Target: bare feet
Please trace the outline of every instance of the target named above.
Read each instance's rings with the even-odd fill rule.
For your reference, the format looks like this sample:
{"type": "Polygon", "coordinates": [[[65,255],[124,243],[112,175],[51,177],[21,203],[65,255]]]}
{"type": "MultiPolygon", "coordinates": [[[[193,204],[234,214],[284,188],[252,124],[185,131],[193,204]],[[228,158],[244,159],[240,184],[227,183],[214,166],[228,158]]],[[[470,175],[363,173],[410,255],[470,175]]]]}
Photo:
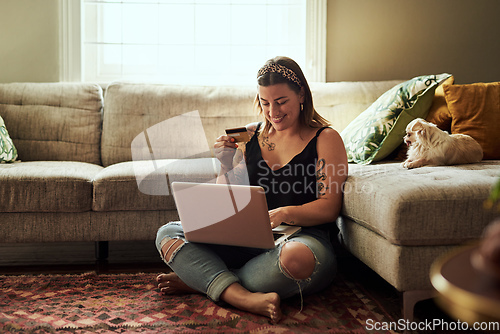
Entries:
{"type": "Polygon", "coordinates": [[[275,323],[279,322],[282,318],[282,314],[280,306],[280,298],[278,294],[273,292],[271,293],[254,293],[250,292],[244,288],[238,283],[234,283],[224,290],[221,296],[221,299],[231,305],[241,310],[265,316],[271,319],[275,323]]]}
{"type": "Polygon", "coordinates": [[[187,285],[173,272],[165,274],[161,274],[157,277],[158,287],[162,293],[169,295],[180,294],[184,294],[199,293],[187,285]]]}
{"type": "MultiPolygon", "coordinates": [[[[244,288],[238,283],[234,283],[224,290],[220,298],[229,304],[241,310],[265,316],[269,318],[275,323],[279,322],[282,318],[282,314],[280,306],[280,296],[276,293],[254,293],[250,292],[244,288]]],[[[161,274],[157,277],[158,287],[162,293],[169,295],[199,293],[199,292],[189,287],[173,272],[165,274],[161,274]]]]}

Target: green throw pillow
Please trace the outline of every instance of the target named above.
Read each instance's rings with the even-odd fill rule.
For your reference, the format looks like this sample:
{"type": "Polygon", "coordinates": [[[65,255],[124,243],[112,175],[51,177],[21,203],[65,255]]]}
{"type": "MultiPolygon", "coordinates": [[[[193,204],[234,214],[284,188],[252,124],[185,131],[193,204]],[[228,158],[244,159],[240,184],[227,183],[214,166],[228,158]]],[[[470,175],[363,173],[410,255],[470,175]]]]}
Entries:
{"type": "Polygon", "coordinates": [[[379,97],[375,102],[348,125],[341,133],[347,153],[349,162],[354,162],[360,164],[368,164],[385,158],[402,143],[407,124],[416,118],[425,118],[432,103],[435,89],[445,80],[452,75],[446,74],[419,76],[397,85],[392,88],[379,97]]]}
{"type": "Polygon", "coordinates": [[[16,160],[17,156],[17,151],[11,139],[5,126],[4,120],[0,116],[0,162],[12,162],[16,160]]]}

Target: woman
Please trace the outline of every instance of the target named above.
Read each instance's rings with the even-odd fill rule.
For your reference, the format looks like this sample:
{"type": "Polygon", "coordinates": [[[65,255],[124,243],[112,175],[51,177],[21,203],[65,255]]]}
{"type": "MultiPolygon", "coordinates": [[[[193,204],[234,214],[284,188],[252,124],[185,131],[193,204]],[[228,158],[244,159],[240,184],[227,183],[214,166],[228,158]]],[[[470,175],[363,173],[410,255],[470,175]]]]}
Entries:
{"type": "Polygon", "coordinates": [[[161,256],[173,272],[157,276],[159,290],[167,294],[202,292],[215,301],[221,300],[237,308],[269,317],[274,323],[281,319],[280,300],[292,296],[313,293],[325,288],[332,282],[336,271],[336,260],[330,240],[328,224],[336,219],[340,211],[342,200],[342,186],[347,176],[347,158],[342,140],[337,132],[314,110],[311,91],[299,66],[290,58],[278,57],[268,61],[258,72],[258,93],[255,100],[255,107],[264,117],[264,122],[247,126],[251,139],[245,146],[245,160],[233,168],[233,160],[237,146],[232,137],[222,136],[217,139],[214,147],[221,164],[221,176],[218,182],[235,182],[242,169],[246,171],[250,184],[265,188],[271,224],[273,228],[283,223],[302,227],[302,231],[277,248],[270,250],[191,243],[186,241],[179,222],[172,222],[159,229],[156,243],[161,256]]]}

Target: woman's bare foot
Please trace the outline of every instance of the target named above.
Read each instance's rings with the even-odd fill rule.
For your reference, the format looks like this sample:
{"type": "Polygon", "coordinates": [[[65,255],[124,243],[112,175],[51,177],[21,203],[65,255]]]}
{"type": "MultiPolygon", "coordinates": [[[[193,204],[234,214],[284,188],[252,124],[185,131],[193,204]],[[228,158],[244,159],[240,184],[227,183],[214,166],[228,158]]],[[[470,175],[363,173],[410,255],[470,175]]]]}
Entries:
{"type": "Polygon", "coordinates": [[[161,274],[157,277],[158,287],[162,293],[169,295],[180,294],[184,294],[199,293],[187,285],[173,272],[165,274],[161,274]]]}
{"type": "Polygon", "coordinates": [[[254,293],[250,292],[244,288],[238,283],[234,283],[227,288],[221,295],[221,299],[231,305],[241,310],[265,316],[271,319],[275,323],[279,322],[282,318],[282,314],[280,306],[280,298],[278,294],[273,292],[271,293],[254,293]]]}
{"type": "Polygon", "coordinates": [[[280,304],[280,296],[276,293],[254,293],[254,298],[249,298],[247,301],[247,308],[244,310],[254,313],[262,315],[270,318],[273,323],[277,323],[281,320],[282,316],[280,304]]]}
{"type": "MultiPolygon", "coordinates": [[[[280,306],[280,296],[276,293],[254,293],[250,292],[244,288],[238,283],[234,283],[224,290],[220,298],[229,304],[241,310],[265,316],[269,318],[275,323],[279,322],[282,318],[282,314],[280,306]]],[[[165,274],[161,274],[157,277],[158,287],[162,293],[169,295],[199,293],[199,292],[189,287],[173,272],[165,274]]]]}

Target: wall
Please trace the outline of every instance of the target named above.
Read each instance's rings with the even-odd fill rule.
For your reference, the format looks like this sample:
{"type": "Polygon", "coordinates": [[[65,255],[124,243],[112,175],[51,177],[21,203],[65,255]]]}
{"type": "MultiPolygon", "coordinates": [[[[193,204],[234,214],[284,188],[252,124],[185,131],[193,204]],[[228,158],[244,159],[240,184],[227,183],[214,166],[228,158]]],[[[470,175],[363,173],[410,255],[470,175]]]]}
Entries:
{"type": "Polygon", "coordinates": [[[464,83],[500,81],[500,21],[498,17],[500,13],[500,1],[494,0],[328,0],[328,16],[327,81],[341,81],[403,79],[410,78],[418,75],[448,72],[454,74],[456,83],[464,83]]]}
{"type": "MultiPolygon", "coordinates": [[[[328,0],[328,13],[327,81],[340,81],[404,79],[423,74],[448,72],[454,74],[457,83],[500,81],[500,67],[498,63],[500,56],[500,26],[500,1],[496,0],[328,0]]],[[[59,79],[58,0],[0,0],[0,82],[26,81],[39,82],[53,82],[59,79]]]]}
{"type": "Polygon", "coordinates": [[[0,82],[53,82],[59,80],[58,0],[0,0],[0,82]]]}

